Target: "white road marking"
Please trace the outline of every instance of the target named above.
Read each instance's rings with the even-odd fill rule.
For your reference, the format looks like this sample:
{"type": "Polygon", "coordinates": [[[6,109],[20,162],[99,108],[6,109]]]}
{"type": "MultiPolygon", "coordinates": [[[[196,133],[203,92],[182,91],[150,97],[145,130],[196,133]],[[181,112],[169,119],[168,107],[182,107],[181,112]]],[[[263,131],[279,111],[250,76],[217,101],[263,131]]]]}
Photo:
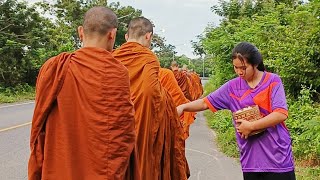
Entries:
{"type": "Polygon", "coordinates": [[[199,153],[212,157],[216,160],[218,160],[218,158],[210,154],[197,150],[186,148],[185,149],[187,150],[199,153]]]}
{"type": "Polygon", "coordinates": [[[197,179],[200,180],[200,177],[201,171],[198,171],[197,175],[197,179]]]}

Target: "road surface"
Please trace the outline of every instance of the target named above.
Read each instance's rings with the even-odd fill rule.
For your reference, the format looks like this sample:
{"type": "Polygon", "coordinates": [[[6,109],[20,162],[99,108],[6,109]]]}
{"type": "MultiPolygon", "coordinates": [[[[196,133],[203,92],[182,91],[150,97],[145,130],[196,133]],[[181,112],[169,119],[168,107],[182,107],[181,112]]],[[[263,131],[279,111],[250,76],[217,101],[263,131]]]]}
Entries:
{"type": "MultiPolygon", "coordinates": [[[[21,104],[8,104],[0,105],[0,144],[1,142],[0,151],[0,179],[7,180],[27,180],[27,165],[29,154],[29,146],[30,124],[32,117],[34,106],[33,101],[21,104]]],[[[186,153],[191,173],[190,180],[242,180],[242,174],[238,161],[234,159],[228,158],[217,149],[214,140],[214,132],[207,127],[205,118],[204,118],[203,113],[198,113],[195,123],[191,125],[190,136],[186,142],[186,153]]]]}
{"type": "Polygon", "coordinates": [[[243,179],[240,165],[236,159],[229,158],[219,151],[214,141],[215,139],[215,135],[213,131],[207,126],[207,122],[204,117],[202,112],[197,114],[197,117],[195,121],[191,126],[190,131],[190,136],[186,142],[186,154],[191,174],[190,180],[239,180],[243,179]]]}

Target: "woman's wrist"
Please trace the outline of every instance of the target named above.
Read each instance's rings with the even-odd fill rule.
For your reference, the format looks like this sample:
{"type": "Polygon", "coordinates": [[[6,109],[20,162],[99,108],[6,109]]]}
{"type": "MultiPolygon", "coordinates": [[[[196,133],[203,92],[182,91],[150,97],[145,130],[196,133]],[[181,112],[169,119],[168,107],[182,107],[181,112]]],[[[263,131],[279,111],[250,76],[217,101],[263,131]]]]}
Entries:
{"type": "Polygon", "coordinates": [[[185,105],[187,104],[183,104],[180,106],[182,111],[184,112],[185,110],[185,105]]]}
{"type": "Polygon", "coordinates": [[[251,123],[251,127],[250,125],[251,129],[249,130],[253,131],[257,130],[256,125],[257,121],[252,121],[251,123]]]}
{"type": "Polygon", "coordinates": [[[260,119],[252,122],[251,125],[252,132],[253,131],[259,130],[264,128],[260,127],[264,125],[262,124],[261,124],[263,119],[264,119],[264,117],[260,119]]]}

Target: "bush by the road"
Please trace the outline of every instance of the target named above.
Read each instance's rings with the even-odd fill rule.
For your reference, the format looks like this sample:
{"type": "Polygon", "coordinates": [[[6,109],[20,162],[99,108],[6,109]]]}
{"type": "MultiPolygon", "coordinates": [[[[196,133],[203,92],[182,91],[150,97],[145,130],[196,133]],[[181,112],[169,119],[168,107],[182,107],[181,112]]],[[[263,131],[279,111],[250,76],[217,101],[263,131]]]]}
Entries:
{"type": "MultiPolygon", "coordinates": [[[[239,41],[247,41],[256,45],[262,53],[267,70],[279,74],[283,81],[287,96],[289,111],[289,117],[285,122],[291,134],[293,151],[297,167],[297,179],[320,179],[320,77],[320,23],[319,19],[320,15],[320,1],[312,1],[296,3],[280,3],[286,1],[256,1],[241,1],[234,0],[230,1],[221,1],[219,5],[212,7],[213,11],[223,17],[220,25],[215,27],[208,27],[199,42],[204,51],[212,57],[210,60],[212,76],[206,85],[205,92],[207,94],[215,90],[227,81],[235,76],[232,66],[230,55],[233,48],[239,41]]],[[[206,112],[209,124],[217,133],[217,139],[221,149],[229,155],[234,157],[238,157],[237,148],[235,138],[235,130],[232,124],[231,114],[228,112],[218,112],[216,113],[206,112]]]]}
{"type": "Polygon", "coordinates": [[[24,85],[18,85],[14,88],[9,88],[11,87],[4,88],[0,86],[0,103],[11,103],[20,101],[33,100],[34,100],[35,94],[35,88],[26,84],[22,84],[24,85]]]}

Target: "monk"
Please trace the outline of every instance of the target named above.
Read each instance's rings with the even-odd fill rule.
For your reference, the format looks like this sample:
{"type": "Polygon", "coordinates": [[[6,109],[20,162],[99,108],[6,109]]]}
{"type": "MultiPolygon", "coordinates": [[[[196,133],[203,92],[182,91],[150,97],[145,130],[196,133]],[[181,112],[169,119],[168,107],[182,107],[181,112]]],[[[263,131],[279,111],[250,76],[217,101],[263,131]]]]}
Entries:
{"type": "Polygon", "coordinates": [[[192,78],[190,74],[190,70],[189,70],[187,65],[183,65],[182,70],[181,72],[183,72],[181,73],[187,77],[188,88],[189,87],[188,91],[190,95],[190,99],[191,97],[190,101],[194,101],[196,98],[196,90],[195,85],[192,78]]]}
{"type": "Polygon", "coordinates": [[[129,75],[127,69],[118,61],[112,57],[111,52],[114,45],[118,23],[115,13],[106,7],[93,7],[85,13],[83,25],[77,29],[84,47],[72,53],[62,53],[46,61],[39,73],[36,86],[36,104],[32,122],[30,142],[31,152],[28,165],[28,180],[39,180],[43,179],[50,180],[62,179],[69,180],[108,180],[140,179],[138,166],[134,165],[135,159],[134,149],[136,141],[135,134],[133,104],[130,97],[129,75]]]}
{"type": "Polygon", "coordinates": [[[177,81],[179,86],[181,89],[184,95],[188,100],[192,100],[192,99],[191,95],[189,91],[190,87],[190,83],[188,83],[188,79],[186,75],[181,71],[183,70],[179,70],[179,66],[177,62],[176,61],[172,61],[171,66],[171,70],[172,70],[177,81]]]}
{"type": "Polygon", "coordinates": [[[197,87],[196,99],[199,99],[203,94],[203,89],[200,76],[192,69],[191,68],[190,74],[192,78],[195,83],[196,89],[197,87]]]}
{"type": "Polygon", "coordinates": [[[183,131],[180,122],[173,100],[169,93],[163,88],[159,80],[159,74],[160,64],[155,54],[150,49],[151,42],[153,34],[153,25],[149,20],[143,17],[139,17],[131,20],[128,26],[128,30],[125,36],[127,42],[113,52],[113,56],[118,60],[124,64],[129,71],[131,96],[135,109],[135,124],[137,136],[137,147],[141,171],[141,177],[145,180],[187,180],[185,155],[182,147],[184,147],[183,131]]]}
{"type": "MultiPolygon", "coordinates": [[[[184,95],[179,86],[172,71],[170,70],[165,68],[161,68],[159,73],[160,81],[163,86],[169,93],[172,97],[176,107],[180,105],[185,103],[190,102],[184,95]]],[[[189,129],[190,125],[194,122],[195,117],[195,113],[185,112],[180,118],[180,120],[182,124],[184,132],[184,139],[187,139],[189,136],[189,129]]]]}
{"type": "Polygon", "coordinates": [[[162,85],[170,94],[173,98],[175,105],[177,106],[186,102],[189,102],[188,98],[187,100],[186,98],[182,92],[174,76],[173,72],[168,69],[164,68],[160,68],[159,75],[160,81],[162,85]]]}
{"type": "Polygon", "coordinates": [[[191,82],[193,89],[194,93],[193,95],[193,99],[196,100],[201,97],[201,96],[203,93],[203,91],[200,77],[193,71],[193,69],[189,70],[191,71],[188,71],[189,78],[191,82]]]}

